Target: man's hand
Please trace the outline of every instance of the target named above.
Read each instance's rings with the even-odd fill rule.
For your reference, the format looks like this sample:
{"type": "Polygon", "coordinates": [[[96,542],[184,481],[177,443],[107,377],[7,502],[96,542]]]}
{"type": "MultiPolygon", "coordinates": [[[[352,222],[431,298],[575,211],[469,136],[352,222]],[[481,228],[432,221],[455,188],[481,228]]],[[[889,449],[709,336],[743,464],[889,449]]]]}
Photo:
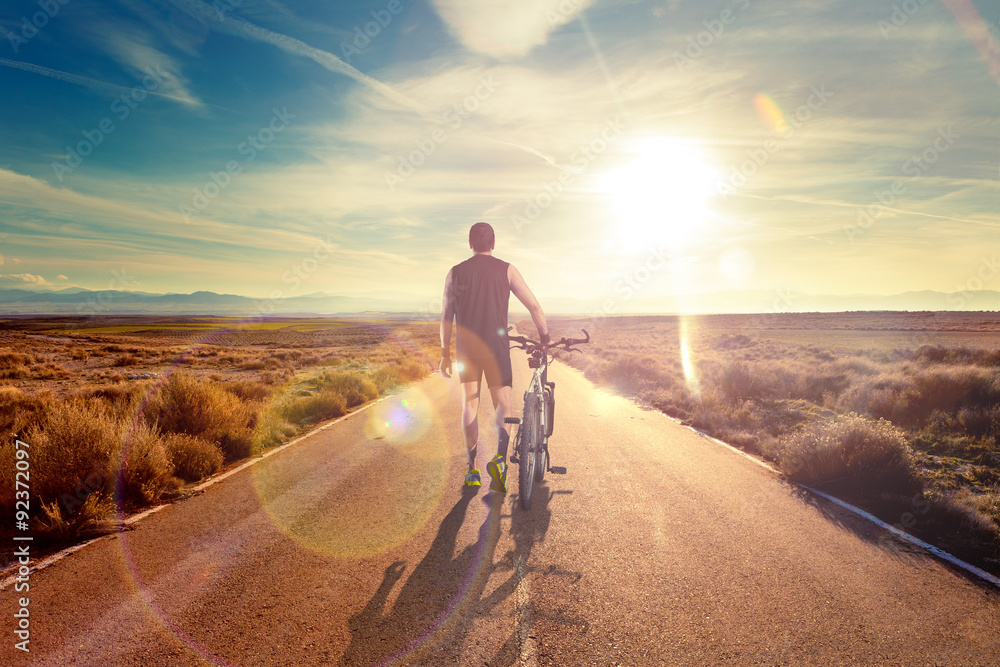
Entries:
{"type": "Polygon", "coordinates": [[[547,346],[551,342],[551,338],[548,332],[540,334],[540,341],[543,346],[547,346]]]}
{"type": "Polygon", "coordinates": [[[445,378],[450,378],[452,370],[452,362],[451,358],[447,354],[443,354],[441,361],[439,365],[439,369],[442,374],[445,378]]]}

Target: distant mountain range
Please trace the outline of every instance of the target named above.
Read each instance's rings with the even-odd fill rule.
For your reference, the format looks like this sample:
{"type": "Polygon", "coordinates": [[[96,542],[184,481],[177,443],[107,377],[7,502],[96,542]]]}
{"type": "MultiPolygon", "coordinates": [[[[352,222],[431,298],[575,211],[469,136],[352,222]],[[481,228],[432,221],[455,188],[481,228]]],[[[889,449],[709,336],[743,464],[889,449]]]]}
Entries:
{"type": "MultiPolygon", "coordinates": [[[[349,315],[373,312],[423,314],[434,317],[439,314],[439,297],[392,291],[340,294],[319,293],[273,299],[200,291],[189,294],[161,294],[133,291],[108,290],[92,291],[78,288],[54,291],[38,291],[19,289],[0,289],[0,315],[100,315],[109,314],[180,315],[211,315],[245,317],[268,315],[349,315]]],[[[810,295],[779,291],[728,291],[660,298],[578,298],[554,297],[540,299],[547,313],[561,314],[729,313],[881,311],[1000,311],[1000,292],[987,290],[950,293],[918,291],[889,295],[810,295]]],[[[521,306],[512,299],[512,311],[521,306]]]]}

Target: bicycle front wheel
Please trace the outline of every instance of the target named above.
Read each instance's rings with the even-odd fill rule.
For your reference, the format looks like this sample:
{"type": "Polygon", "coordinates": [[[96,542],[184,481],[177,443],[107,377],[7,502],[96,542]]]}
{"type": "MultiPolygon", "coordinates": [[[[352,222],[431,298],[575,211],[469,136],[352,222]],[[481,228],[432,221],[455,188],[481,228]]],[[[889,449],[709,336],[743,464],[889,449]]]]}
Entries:
{"type": "Polygon", "coordinates": [[[536,453],[541,447],[538,428],[539,424],[538,414],[541,406],[537,395],[532,393],[525,395],[525,400],[521,426],[519,431],[520,447],[518,452],[519,460],[519,491],[522,507],[527,511],[531,506],[533,486],[535,479],[536,453]]]}

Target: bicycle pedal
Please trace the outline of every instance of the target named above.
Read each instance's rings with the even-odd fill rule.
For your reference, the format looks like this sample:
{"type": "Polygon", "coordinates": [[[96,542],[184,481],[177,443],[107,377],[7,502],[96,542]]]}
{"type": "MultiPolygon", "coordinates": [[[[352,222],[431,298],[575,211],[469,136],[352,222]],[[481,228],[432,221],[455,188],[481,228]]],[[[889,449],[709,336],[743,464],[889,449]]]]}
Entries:
{"type": "Polygon", "coordinates": [[[508,418],[504,418],[504,423],[511,424],[515,424],[520,425],[521,423],[521,419],[516,417],[506,417],[508,418]]]}

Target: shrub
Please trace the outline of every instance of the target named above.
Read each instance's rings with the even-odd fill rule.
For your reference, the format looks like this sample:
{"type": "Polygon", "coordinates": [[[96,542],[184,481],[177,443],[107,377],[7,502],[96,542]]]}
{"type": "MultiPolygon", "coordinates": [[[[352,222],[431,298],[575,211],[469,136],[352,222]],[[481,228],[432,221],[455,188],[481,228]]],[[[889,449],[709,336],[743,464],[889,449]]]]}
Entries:
{"type": "Polygon", "coordinates": [[[163,432],[184,434],[201,437],[217,443],[227,462],[248,456],[252,453],[252,431],[255,426],[258,412],[255,408],[242,402],[234,395],[218,384],[200,381],[184,373],[174,373],[147,404],[145,415],[147,421],[158,426],[163,432]]]}
{"type": "Polygon", "coordinates": [[[253,436],[254,447],[258,450],[278,445],[296,433],[296,428],[291,424],[276,410],[269,410],[259,421],[253,436]]]}
{"type": "Polygon", "coordinates": [[[778,461],[790,479],[812,485],[833,484],[848,491],[869,495],[882,492],[906,494],[920,488],[912,451],[901,430],[884,420],[874,421],[851,412],[832,421],[815,423],[783,445],[779,445],[778,461]]]}
{"type": "Polygon", "coordinates": [[[98,492],[110,495],[113,489],[113,462],[120,446],[122,431],[121,424],[106,411],[77,400],[52,404],[47,411],[43,424],[36,424],[27,434],[26,439],[32,450],[32,492],[42,501],[59,502],[65,511],[72,514],[89,493],[98,492]]]}
{"type": "Polygon", "coordinates": [[[271,387],[262,382],[250,380],[237,380],[235,381],[226,382],[223,386],[225,390],[233,394],[242,400],[247,401],[259,401],[269,399],[273,391],[271,387]]]}
{"type": "Polygon", "coordinates": [[[131,353],[125,353],[115,358],[112,363],[113,366],[118,367],[133,366],[138,365],[142,362],[140,358],[131,353]]]}
{"type": "Polygon", "coordinates": [[[325,388],[312,395],[289,398],[284,402],[279,411],[280,416],[289,421],[297,424],[303,425],[341,416],[345,414],[348,407],[346,397],[333,388],[325,388]]]}
{"type": "Polygon", "coordinates": [[[174,468],[168,457],[161,439],[155,429],[144,423],[139,423],[126,430],[119,449],[116,454],[120,496],[119,500],[131,504],[148,503],[157,499],[173,474],[174,468]]]}
{"type": "Polygon", "coordinates": [[[174,469],[174,474],[186,481],[195,481],[205,478],[219,470],[223,463],[223,456],[218,446],[202,438],[185,434],[174,433],[164,437],[164,447],[174,469]]]}
{"type": "Polygon", "coordinates": [[[0,370],[0,377],[8,379],[23,379],[30,376],[30,369],[24,365],[11,365],[0,370]]]}
{"type": "Polygon", "coordinates": [[[379,391],[372,380],[357,373],[339,372],[332,372],[326,371],[320,375],[316,382],[317,389],[323,392],[331,392],[343,396],[347,407],[353,407],[374,399],[379,396],[379,391]]]}

